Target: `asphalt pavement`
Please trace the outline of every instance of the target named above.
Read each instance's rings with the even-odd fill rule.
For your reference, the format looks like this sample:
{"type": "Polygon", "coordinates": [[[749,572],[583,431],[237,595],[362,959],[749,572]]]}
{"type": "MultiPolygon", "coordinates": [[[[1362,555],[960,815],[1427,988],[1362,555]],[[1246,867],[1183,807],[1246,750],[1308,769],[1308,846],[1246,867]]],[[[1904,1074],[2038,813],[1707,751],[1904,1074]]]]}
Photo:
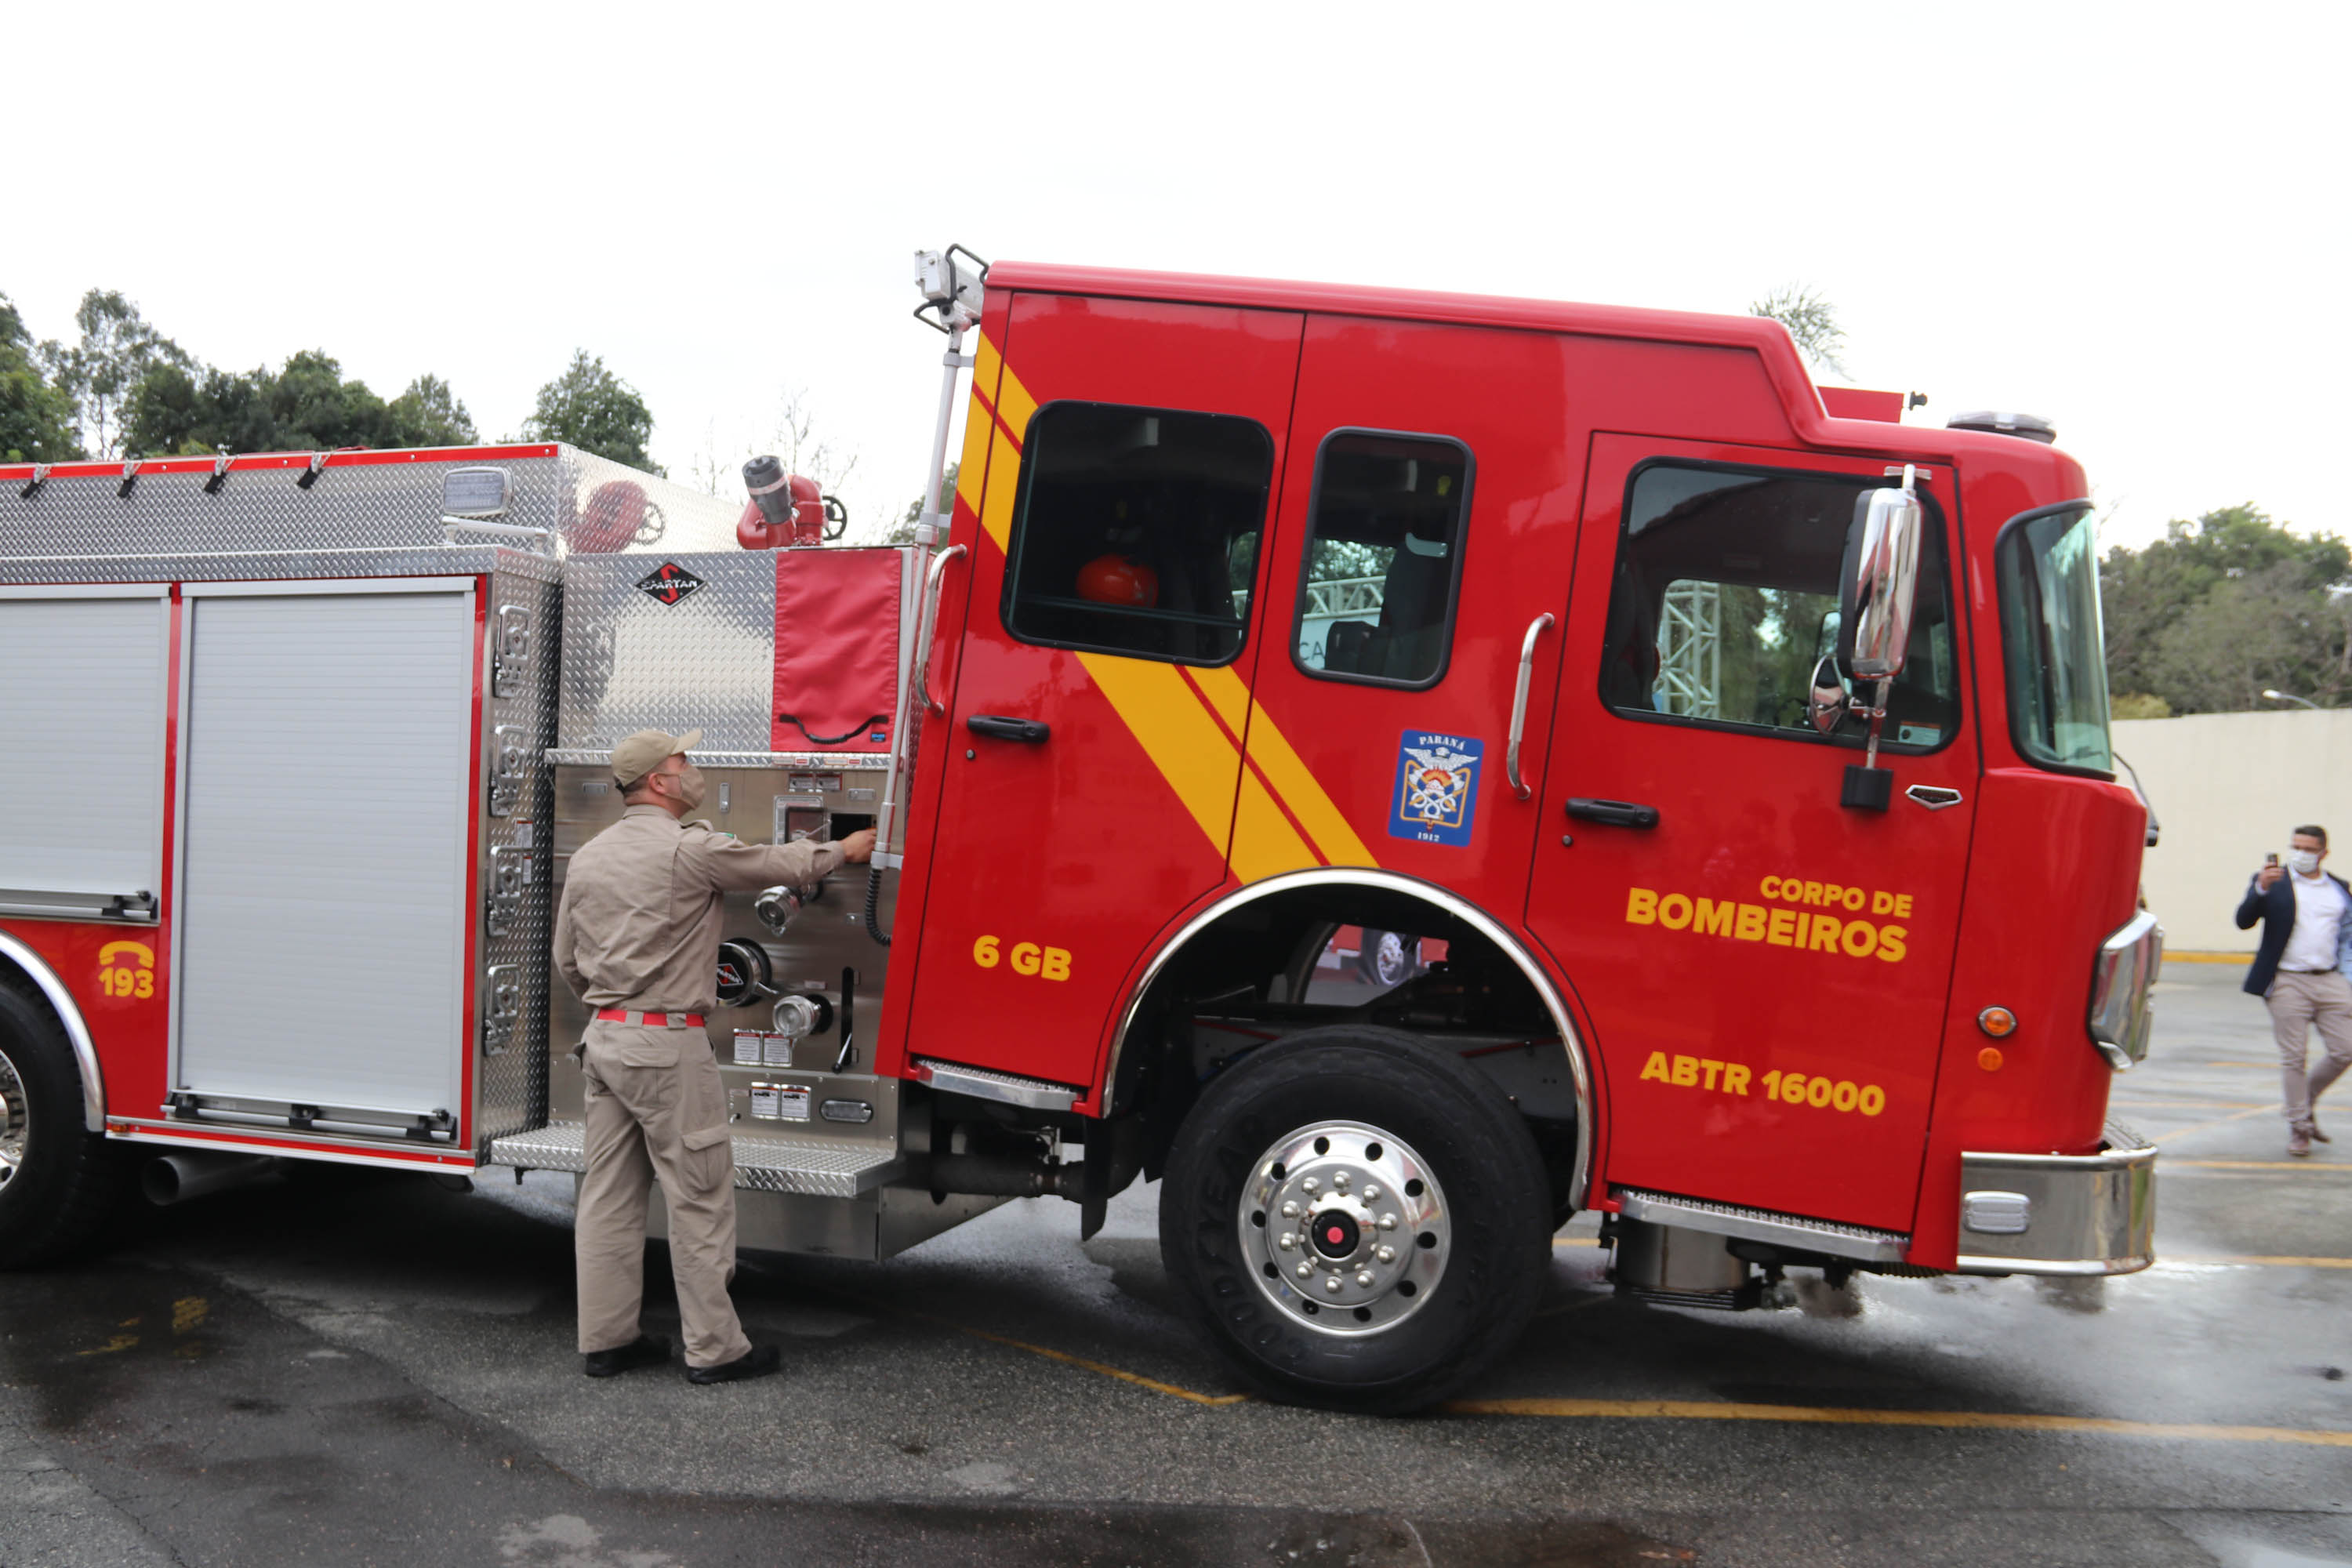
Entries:
{"type": "MultiPolygon", "coordinates": [[[[1860,1278],[1840,1291],[1796,1273],[1776,1310],[1729,1315],[1642,1304],[1610,1292],[1589,1219],[1562,1232],[1542,1313],[1523,1344],[1452,1407],[1406,1420],[1339,1416],[1252,1400],[1174,1313],[1153,1234],[1156,1189],[1124,1194],[1101,1235],[1081,1245],[1074,1205],[1014,1203],[886,1264],[752,1258],[735,1286],[747,1326],[787,1348],[784,1373],[754,1384],[694,1389],[670,1371],[588,1381],[573,1352],[568,1178],[543,1174],[459,1194],[420,1178],[325,1170],[149,1214],[101,1258],[0,1279],[0,1568],[72,1563],[523,1564],[525,1568],[699,1568],[712,1563],[1705,1564],[2210,1564],[2264,1568],[2352,1563],[2352,1126],[2309,1162],[2287,1159],[2265,1015],[2229,967],[2174,964],[2162,985],[2152,1059],[2117,1082],[2116,1114],[2162,1141],[2158,1267],[2106,1282],[1860,1278]]],[[[648,1326],[677,1331],[657,1268],[648,1326]]]]}

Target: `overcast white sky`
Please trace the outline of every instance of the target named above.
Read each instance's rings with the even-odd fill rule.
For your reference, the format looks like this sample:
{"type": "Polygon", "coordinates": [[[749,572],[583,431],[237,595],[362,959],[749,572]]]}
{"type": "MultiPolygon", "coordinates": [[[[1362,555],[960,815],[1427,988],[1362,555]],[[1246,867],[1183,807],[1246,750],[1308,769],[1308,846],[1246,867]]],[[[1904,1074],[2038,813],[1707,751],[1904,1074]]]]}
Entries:
{"type": "Polygon", "coordinates": [[[83,289],[117,287],[199,358],[238,369],[322,346],[387,397],[423,372],[449,379],[488,437],[515,431],[539,386],[583,345],[639,387],[656,415],[655,454],[679,478],[709,448],[730,465],[764,446],[784,392],[803,388],[822,436],[859,458],[844,492],[862,525],[920,488],[940,340],[910,321],[909,251],[961,239],[982,255],[1455,289],[1732,312],[1784,281],[1816,285],[1841,310],[1855,383],[1929,394],[1922,420],[1989,405],[2050,416],[2112,510],[2108,541],[2145,543],[2168,520],[2249,499],[2305,531],[2347,531],[2338,435],[2347,373],[2346,8],[2332,5],[1244,5],[1045,6],[526,5],[23,7],[9,22],[10,193],[0,209],[0,282],[39,336],[65,336],[83,289]]]}

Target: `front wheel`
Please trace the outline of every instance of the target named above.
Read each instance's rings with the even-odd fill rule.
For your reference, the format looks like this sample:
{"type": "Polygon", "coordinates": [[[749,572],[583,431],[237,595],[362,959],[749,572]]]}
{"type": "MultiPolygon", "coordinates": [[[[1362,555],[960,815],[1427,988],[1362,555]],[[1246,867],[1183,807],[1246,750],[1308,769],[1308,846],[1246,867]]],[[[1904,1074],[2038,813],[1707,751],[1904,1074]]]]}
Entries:
{"type": "Polygon", "coordinates": [[[121,1161],[101,1136],[85,1131],[79,1071],[69,1047],[52,1016],[14,990],[0,984],[0,1268],[46,1263],[95,1238],[101,1231],[120,1186],[121,1161]]]}
{"type": "Polygon", "coordinates": [[[1549,1257],[1549,1182],[1531,1134],[1498,1088],[1448,1050],[1399,1031],[1347,1025],[1303,1032],[1256,1052],[1211,1084],[1179,1131],[1161,1185],[1162,1258],[1212,1341],[1251,1382],[1279,1399],[1378,1414],[1412,1410],[1447,1396],[1517,1342],[1535,1307],[1549,1257]]]}

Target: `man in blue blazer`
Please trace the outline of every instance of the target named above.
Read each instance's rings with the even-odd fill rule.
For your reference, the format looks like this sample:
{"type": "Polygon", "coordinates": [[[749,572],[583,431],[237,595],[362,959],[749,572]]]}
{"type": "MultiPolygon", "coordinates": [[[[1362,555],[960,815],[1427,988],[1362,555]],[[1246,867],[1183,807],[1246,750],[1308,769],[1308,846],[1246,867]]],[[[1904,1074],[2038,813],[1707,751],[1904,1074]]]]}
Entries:
{"type": "Polygon", "coordinates": [[[2241,931],[2263,924],[2257,953],[2242,989],[2265,998],[2282,1059],[2284,1112],[2290,1130],[2288,1154],[2307,1158],[2313,1141],[2332,1142],[2315,1121],[2314,1106],[2324,1090],[2352,1066],[2352,886],[2320,868],[2327,854],[2327,833],[2318,825],[2295,827],[2285,868],[2273,860],[2255,874],[2234,918],[2241,931]],[[2308,1033],[2315,1026],[2325,1047],[2326,1058],[2306,1075],[2308,1033]]]}

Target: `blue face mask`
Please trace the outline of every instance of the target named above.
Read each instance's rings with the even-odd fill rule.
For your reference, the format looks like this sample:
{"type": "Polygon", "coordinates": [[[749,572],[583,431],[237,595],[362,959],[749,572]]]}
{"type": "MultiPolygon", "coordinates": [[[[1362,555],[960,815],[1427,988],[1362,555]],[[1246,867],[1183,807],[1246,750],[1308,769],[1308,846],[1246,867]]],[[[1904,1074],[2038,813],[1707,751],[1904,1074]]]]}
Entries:
{"type": "Polygon", "coordinates": [[[2309,877],[2316,871],[2319,864],[2319,856],[2317,852],[2305,849],[2293,849],[2286,858],[2287,864],[2292,870],[2301,876],[2309,877]]]}

